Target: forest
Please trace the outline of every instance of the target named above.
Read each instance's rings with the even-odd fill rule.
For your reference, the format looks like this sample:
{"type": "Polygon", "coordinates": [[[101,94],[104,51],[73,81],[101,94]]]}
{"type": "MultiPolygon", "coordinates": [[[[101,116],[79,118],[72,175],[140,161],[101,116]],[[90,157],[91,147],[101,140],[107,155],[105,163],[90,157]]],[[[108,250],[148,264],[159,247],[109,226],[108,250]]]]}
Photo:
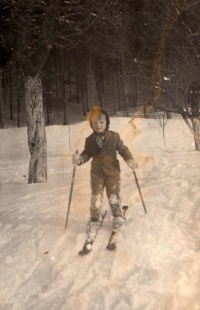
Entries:
{"type": "Polygon", "coordinates": [[[150,117],[157,118],[164,130],[165,119],[181,117],[194,135],[196,150],[200,150],[199,96],[200,44],[200,10],[199,1],[191,0],[142,0],[138,1],[82,0],[43,0],[26,1],[22,0],[1,0],[0,7],[1,34],[0,39],[0,74],[1,79],[0,92],[0,128],[28,126],[28,143],[31,156],[29,168],[29,183],[45,182],[47,175],[46,163],[47,152],[45,126],[57,124],[67,125],[84,120],[93,105],[99,105],[106,108],[111,116],[150,117]]]}

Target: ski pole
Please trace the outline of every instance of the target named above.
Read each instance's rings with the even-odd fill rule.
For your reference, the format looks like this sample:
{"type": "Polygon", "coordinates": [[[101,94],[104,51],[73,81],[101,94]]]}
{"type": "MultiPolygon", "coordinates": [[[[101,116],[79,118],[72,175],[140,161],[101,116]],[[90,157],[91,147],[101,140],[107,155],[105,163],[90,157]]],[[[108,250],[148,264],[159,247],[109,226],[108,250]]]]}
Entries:
{"type": "MultiPolygon", "coordinates": [[[[68,205],[67,214],[65,224],[65,231],[67,228],[68,222],[70,209],[72,197],[73,188],[75,177],[76,168],[76,164],[74,164],[74,165],[71,181],[71,185],[69,198],[68,205]]],[[[76,154],[78,154],[78,150],[76,150],[76,154]]]]}
{"type": "Polygon", "coordinates": [[[133,171],[134,177],[135,177],[136,185],[137,185],[140,196],[143,206],[145,212],[147,215],[147,210],[143,199],[139,184],[137,176],[135,171],[133,171]]]}

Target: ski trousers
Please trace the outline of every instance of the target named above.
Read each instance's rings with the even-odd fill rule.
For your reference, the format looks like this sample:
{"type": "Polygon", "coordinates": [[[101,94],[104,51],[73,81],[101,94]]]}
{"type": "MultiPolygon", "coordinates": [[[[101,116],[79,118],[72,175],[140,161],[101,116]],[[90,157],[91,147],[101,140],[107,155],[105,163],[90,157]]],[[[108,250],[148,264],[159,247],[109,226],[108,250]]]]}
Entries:
{"type": "Polygon", "coordinates": [[[111,208],[111,212],[113,217],[120,216],[122,215],[122,211],[120,205],[121,205],[120,192],[120,175],[114,176],[108,176],[102,171],[98,176],[96,175],[91,174],[91,189],[92,195],[91,197],[90,216],[91,221],[98,221],[101,210],[102,205],[104,188],[106,189],[106,192],[109,203],[111,208]]]}

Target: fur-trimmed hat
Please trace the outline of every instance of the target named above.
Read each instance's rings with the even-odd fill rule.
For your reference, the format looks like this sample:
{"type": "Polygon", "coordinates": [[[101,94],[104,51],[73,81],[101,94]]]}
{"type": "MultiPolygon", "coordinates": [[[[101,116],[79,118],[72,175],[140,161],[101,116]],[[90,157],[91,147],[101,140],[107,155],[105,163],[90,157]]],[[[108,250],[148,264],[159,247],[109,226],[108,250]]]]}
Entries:
{"type": "Polygon", "coordinates": [[[94,116],[98,116],[100,114],[104,114],[106,117],[106,130],[109,129],[110,121],[110,119],[108,113],[105,109],[103,109],[99,106],[94,106],[91,110],[88,115],[88,119],[90,123],[91,128],[93,129],[92,124],[92,117],[94,116]]]}

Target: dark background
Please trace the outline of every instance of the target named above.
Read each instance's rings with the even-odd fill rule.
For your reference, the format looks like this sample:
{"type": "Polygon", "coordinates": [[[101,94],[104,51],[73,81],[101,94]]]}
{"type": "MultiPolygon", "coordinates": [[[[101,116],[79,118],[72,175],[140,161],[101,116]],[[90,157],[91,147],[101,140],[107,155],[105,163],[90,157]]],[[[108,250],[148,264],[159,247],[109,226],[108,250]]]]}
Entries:
{"type": "Polygon", "coordinates": [[[156,57],[167,19],[173,19],[173,14],[179,14],[171,28],[165,44],[162,48],[161,72],[162,76],[162,90],[160,98],[148,114],[140,110],[139,117],[153,117],[157,114],[169,118],[173,117],[199,115],[199,90],[200,22],[199,1],[185,1],[184,9],[180,9],[181,1],[149,0],[132,1],[128,0],[118,1],[20,1],[2,0],[0,4],[1,31],[0,50],[1,77],[0,94],[1,107],[0,112],[1,128],[26,126],[26,115],[24,99],[24,76],[40,73],[43,86],[43,97],[45,120],[46,125],[75,123],[84,120],[88,112],[93,105],[99,105],[107,109],[110,115],[131,116],[143,105],[151,88],[157,86],[152,84],[152,75],[154,70],[156,57]]]}

